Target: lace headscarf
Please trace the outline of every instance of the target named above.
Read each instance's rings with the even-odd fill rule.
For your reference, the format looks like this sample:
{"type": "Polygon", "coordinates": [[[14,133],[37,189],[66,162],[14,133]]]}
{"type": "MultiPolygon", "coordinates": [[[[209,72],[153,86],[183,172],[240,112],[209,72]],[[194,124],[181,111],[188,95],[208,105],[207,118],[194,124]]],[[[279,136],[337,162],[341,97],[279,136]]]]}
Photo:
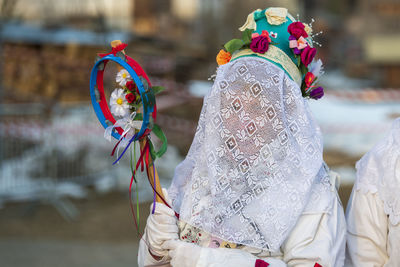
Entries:
{"type": "Polygon", "coordinates": [[[370,192],[373,193],[377,193],[379,197],[384,203],[384,211],[389,217],[390,222],[394,225],[400,224],[400,200],[399,196],[400,188],[400,117],[393,124],[391,129],[384,139],[377,143],[372,150],[366,154],[357,162],[356,167],[357,171],[356,190],[360,190],[364,193],[370,192]]]}
{"type": "Polygon", "coordinates": [[[194,140],[186,158],[177,168],[169,192],[175,211],[180,214],[180,220],[222,239],[231,242],[270,251],[277,251],[292,230],[301,214],[307,212],[325,211],[332,201],[326,196],[331,195],[329,180],[322,157],[322,140],[320,130],[314,120],[298,85],[280,68],[264,59],[255,57],[243,57],[219,67],[213,87],[205,98],[194,140]]]}

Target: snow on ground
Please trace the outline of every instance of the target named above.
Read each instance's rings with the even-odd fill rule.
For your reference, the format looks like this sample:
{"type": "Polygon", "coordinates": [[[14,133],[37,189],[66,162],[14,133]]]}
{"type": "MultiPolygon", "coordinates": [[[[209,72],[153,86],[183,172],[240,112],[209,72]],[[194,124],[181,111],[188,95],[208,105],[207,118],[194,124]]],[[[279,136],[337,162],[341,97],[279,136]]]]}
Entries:
{"type": "Polygon", "coordinates": [[[354,100],[338,99],[329,95],[329,91],[327,96],[320,100],[316,101],[310,101],[310,107],[324,134],[324,143],[325,149],[332,149],[341,151],[354,156],[359,156],[367,152],[389,130],[396,114],[400,114],[400,103],[395,102],[389,103],[377,103],[373,104],[360,102],[354,100]]]}

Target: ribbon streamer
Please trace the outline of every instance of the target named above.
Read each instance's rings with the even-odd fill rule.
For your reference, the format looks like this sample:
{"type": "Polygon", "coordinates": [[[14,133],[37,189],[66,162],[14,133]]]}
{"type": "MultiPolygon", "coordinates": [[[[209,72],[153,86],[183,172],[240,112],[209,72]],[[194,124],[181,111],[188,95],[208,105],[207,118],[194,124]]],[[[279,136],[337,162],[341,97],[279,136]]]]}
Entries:
{"type": "Polygon", "coordinates": [[[114,47],[112,47],[112,49],[110,53],[101,53],[97,54],[101,57],[104,57],[108,55],[109,55],[113,54],[112,55],[116,56],[117,53],[123,51],[127,46],[127,44],[123,43],[120,44],[114,47]]]}

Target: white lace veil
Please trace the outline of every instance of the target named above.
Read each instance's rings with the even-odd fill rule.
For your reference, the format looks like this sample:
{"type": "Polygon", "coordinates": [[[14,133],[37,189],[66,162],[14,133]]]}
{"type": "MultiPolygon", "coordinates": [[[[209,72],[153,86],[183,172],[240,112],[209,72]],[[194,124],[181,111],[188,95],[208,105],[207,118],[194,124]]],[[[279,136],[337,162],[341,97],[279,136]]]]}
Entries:
{"type": "Polygon", "coordinates": [[[377,143],[372,150],[366,154],[357,162],[356,167],[357,171],[356,190],[361,190],[361,192],[366,193],[369,191],[372,193],[378,193],[379,198],[383,201],[385,213],[389,216],[389,219],[394,226],[400,223],[400,199],[399,195],[400,189],[400,117],[393,124],[391,129],[384,139],[377,143]]]}
{"type": "Polygon", "coordinates": [[[174,178],[169,192],[174,208],[180,215],[180,220],[229,242],[272,251],[278,250],[303,212],[325,211],[331,202],[326,196],[331,195],[329,181],[322,157],[322,140],[320,130],[313,119],[306,101],[301,95],[300,87],[280,68],[264,59],[253,57],[243,57],[219,67],[213,87],[205,98],[196,133],[187,157],[176,169],[174,178]]]}

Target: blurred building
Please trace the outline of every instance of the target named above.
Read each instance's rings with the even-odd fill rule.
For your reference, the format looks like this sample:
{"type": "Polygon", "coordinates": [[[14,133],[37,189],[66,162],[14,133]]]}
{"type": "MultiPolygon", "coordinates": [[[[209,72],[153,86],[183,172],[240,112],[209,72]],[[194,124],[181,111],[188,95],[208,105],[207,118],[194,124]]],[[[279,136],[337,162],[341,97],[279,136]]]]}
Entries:
{"type": "MultiPolygon", "coordinates": [[[[109,50],[109,42],[115,39],[120,39],[130,44],[127,52],[142,64],[146,71],[159,78],[185,81],[190,73],[189,65],[195,67],[194,62],[204,53],[200,51],[192,52],[190,46],[176,47],[180,42],[158,34],[146,35],[147,29],[164,33],[167,37],[171,35],[171,31],[163,31],[174,27],[167,26],[162,29],[152,26],[152,16],[148,14],[147,21],[136,27],[132,24],[135,10],[145,12],[147,6],[154,13],[159,10],[161,16],[168,20],[169,9],[164,8],[169,5],[167,0],[161,7],[163,0],[151,6],[146,5],[147,1],[139,1],[136,9],[133,0],[112,1],[100,0],[77,1],[73,0],[2,0],[0,4],[0,9],[5,6],[2,10],[0,17],[2,22],[0,29],[0,54],[2,58],[2,102],[44,102],[50,105],[67,101],[89,101],[88,88],[90,72],[96,53],[109,50]]],[[[139,22],[142,15],[138,15],[139,22]]],[[[161,25],[170,25],[165,22],[161,25]]],[[[105,79],[112,80],[111,76],[105,79]]]]}
{"type": "MultiPolygon", "coordinates": [[[[3,101],[15,102],[44,101],[55,103],[59,101],[88,101],[87,89],[90,69],[96,53],[109,50],[109,42],[114,39],[120,39],[129,43],[128,52],[143,65],[147,72],[156,77],[182,83],[194,79],[205,79],[215,71],[216,64],[214,59],[222,44],[239,34],[238,28],[245,21],[247,14],[256,9],[265,7],[265,0],[250,0],[245,3],[235,0],[216,1],[212,0],[129,0],[114,1],[96,0],[2,0],[8,8],[3,13],[3,24],[1,32],[3,62],[7,62],[3,67],[3,101]]],[[[288,0],[284,3],[292,10],[298,10],[297,1],[288,0]]],[[[276,0],[275,4],[283,4],[276,0]]]]}
{"type": "Polygon", "coordinates": [[[327,69],[339,69],[348,75],[363,78],[374,79],[379,87],[400,87],[400,50],[396,48],[400,45],[400,3],[396,0],[340,0],[336,1],[322,0],[308,0],[304,1],[292,0],[276,1],[254,0],[121,0],[117,1],[103,0],[0,0],[2,11],[2,28],[0,52],[3,56],[4,98],[13,101],[36,101],[43,97],[52,101],[67,101],[88,100],[87,96],[88,72],[91,67],[95,53],[107,50],[111,39],[122,39],[130,44],[128,48],[129,54],[136,58],[150,74],[160,79],[178,81],[182,83],[195,79],[206,80],[216,69],[215,56],[225,42],[240,35],[238,29],[252,10],[269,6],[286,6],[295,17],[298,12],[302,21],[309,22],[313,16],[316,20],[314,26],[315,32],[323,30],[324,34],[316,39],[324,45],[319,49],[318,56],[326,63],[327,69]]]}
{"type": "Polygon", "coordinates": [[[363,50],[365,57],[365,61],[368,65],[372,66],[374,70],[381,73],[381,82],[384,86],[391,87],[400,87],[400,29],[400,1],[396,0],[372,0],[368,1],[360,1],[359,10],[360,25],[359,29],[361,33],[363,50]]]}
{"type": "Polygon", "coordinates": [[[156,35],[161,38],[169,39],[182,44],[182,46],[205,46],[210,55],[214,56],[221,46],[225,42],[240,34],[237,29],[244,23],[249,13],[259,8],[264,8],[268,6],[284,6],[293,12],[297,12],[300,8],[297,0],[269,1],[267,3],[263,0],[249,0],[244,2],[236,0],[149,0],[145,1],[141,0],[134,0],[133,25],[133,32],[152,36],[156,35]]]}
{"type": "MultiPolygon", "coordinates": [[[[130,28],[132,21],[131,13],[133,1],[129,0],[108,1],[106,0],[12,0],[9,2],[14,2],[13,17],[23,21],[29,24],[37,24],[44,25],[48,27],[59,27],[67,25],[75,26],[81,28],[98,28],[105,27],[110,29],[123,30],[127,30],[130,28]]],[[[2,1],[7,3],[7,0],[2,1]]]]}

